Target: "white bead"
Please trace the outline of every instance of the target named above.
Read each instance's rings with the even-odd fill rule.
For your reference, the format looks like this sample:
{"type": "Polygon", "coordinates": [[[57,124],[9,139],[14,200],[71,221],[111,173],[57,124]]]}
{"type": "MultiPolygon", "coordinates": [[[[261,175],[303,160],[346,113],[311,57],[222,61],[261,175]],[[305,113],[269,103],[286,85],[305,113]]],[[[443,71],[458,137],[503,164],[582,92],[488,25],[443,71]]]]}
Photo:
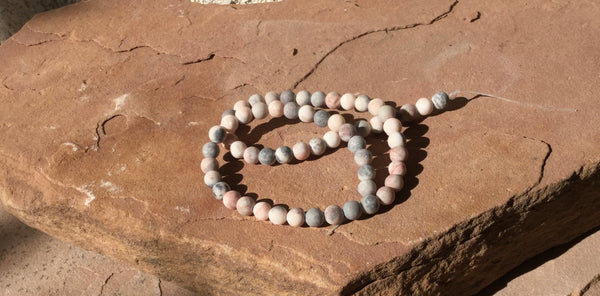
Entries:
{"type": "Polygon", "coordinates": [[[271,102],[279,100],[279,94],[275,92],[271,91],[266,94],[264,98],[265,100],[265,102],[268,106],[271,102]]]}
{"type": "Polygon", "coordinates": [[[340,104],[342,109],[345,110],[350,110],[354,108],[354,105],[356,98],[353,94],[347,93],[343,95],[342,95],[340,99],[340,104]]]}
{"type": "Polygon", "coordinates": [[[251,107],[253,107],[256,103],[260,102],[265,103],[265,100],[261,95],[257,94],[253,94],[253,95],[249,97],[248,101],[251,107]]]}
{"type": "Polygon", "coordinates": [[[336,148],[340,145],[341,141],[341,139],[338,133],[333,131],[329,131],[324,134],[323,138],[329,148],[336,148]]]}
{"type": "Polygon", "coordinates": [[[283,114],[284,106],[282,102],[278,100],[277,100],[270,102],[268,105],[268,111],[271,116],[275,118],[279,118],[279,117],[283,116],[283,114]]]}
{"type": "Polygon", "coordinates": [[[218,182],[221,181],[221,176],[219,172],[214,170],[213,171],[209,171],[205,174],[204,179],[205,184],[209,187],[211,187],[218,182]]]}
{"type": "Polygon", "coordinates": [[[345,124],[345,120],[343,116],[339,114],[334,114],[330,116],[328,120],[328,125],[329,129],[335,132],[338,132],[341,125],[345,124]]]}
{"type": "Polygon", "coordinates": [[[305,215],[304,211],[300,208],[292,208],[287,214],[286,219],[289,225],[293,227],[299,227],[303,225],[305,221],[305,215]]]}
{"type": "Polygon", "coordinates": [[[287,210],[281,206],[276,206],[270,209],[268,216],[272,224],[278,225],[282,225],[285,224],[287,217],[287,210]]]}
{"type": "Polygon", "coordinates": [[[431,114],[434,108],[434,106],[430,99],[424,98],[419,98],[415,104],[415,106],[418,112],[421,116],[427,116],[431,114]]]}
{"type": "Polygon", "coordinates": [[[368,103],[368,111],[374,116],[378,114],[378,112],[379,108],[385,104],[383,100],[378,98],[375,98],[368,103]]]}
{"type": "Polygon", "coordinates": [[[402,127],[402,124],[400,120],[396,118],[390,118],[386,120],[383,125],[383,129],[384,131],[388,136],[394,132],[400,132],[402,127]]]}
{"type": "Polygon", "coordinates": [[[298,114],[299,119],[303,122],[312,122],[313,120],[314,115],[315,111],[314,108],[310,105],[304,105],[299,109],[298,114]]]}
{"type": "Polygon", "coordinates": [[[244,154],[244,150],[248,147],[247,146],[244,142],[240,141],[236,141],[232,143],[230,147],[230,152],[234,158],[239,159],[243,158],[244,154]]]}
{"type": "Polygon", "coordinates": [[[239,122],[237,118],[233,115],[224,115],[226,116],[222,117],[220,125],[229,132],[232,133],[234,133],[237,129],[239,125],[239,122]]]}
{"type": "Polygon", "coordinates": [[[396,114],[396,112],[395,108],[389,105],[382,105],[378,110],[377,115],[383,123],[384,122],[390,118],[394,118],[396,114]]]}
{"type": "Polygon", "coordinates": [[[379,117],[375,116],[370,119],[371,129],[372,127],[372,132],[376,133],[380,133],[383,132],[383,123],[379,117]]]}
{"type": "Polygon", "coordinates": [[[404,146],[406,142],[406,138],[405,137],[402,133],[398,132],[395,132],[390,135],[389,136],[387,142],[389,147],[392,148],[399,146],[404,146]]]}
{"type": "Polygon", "coordinates": [[[311,96],[309,92],[305,90],[301,90],[303,91],[299,91],[296,95],[296,102],[299,106],[303,106],[309,104],[310,104],[310,102],[311,96]]]}
{"type": "Polygon", "coordinates": [[[240,123],[245,124],[250,123],[248,122],[252,121],[253,117],[251,109],[248,107],[240,107],[236,110],[235,111],[235,115],[237,119],[238,119],[240,123]]]}
{"type": "Polygon", "coordinates": [[[365,95],[359,95],[356,99],[354,105],[355,103],[355,109],[359,112],[366,112],[368,109],[368,105],[370,101],[369,97],[365,95]]]}
{"type": "Polygon", "coordinates": [[[255,204],[253,208],[253,213],[257,220],[261,221],[265,221],[269,219],[269,215],[268,215],[271,208],[270,204],[264,201],[260,201],[255,204]]]}
{"type": "Polygon", "coordinates": [[[266,103],[262,102],[255,102],[251,109],[253,116],[257,119],[263,119],[267,117],[268,112],[266,103]]]}
{"type": "Polygon", "coordinates": [[[239,109],[243,107],[250,108],[250,104],[248,102],[243,100],[240,100],[236,102],[233,107],[233,110],[237,111],[239,109]]]}

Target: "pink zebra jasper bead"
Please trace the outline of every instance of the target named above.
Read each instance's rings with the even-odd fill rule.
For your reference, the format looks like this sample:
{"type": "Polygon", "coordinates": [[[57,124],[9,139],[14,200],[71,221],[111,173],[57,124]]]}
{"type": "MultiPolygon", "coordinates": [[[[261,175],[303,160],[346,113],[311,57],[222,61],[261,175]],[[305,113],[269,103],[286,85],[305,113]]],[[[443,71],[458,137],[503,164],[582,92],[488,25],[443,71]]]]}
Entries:
{"type": "Polygon", "coordinates": [[[215,159],[217,158],[204,158],[201,162],[201,169],[203,173],[206,173],[210,171],[214,171],[218,170],[218,161],[215,159]]]}
{"type": "Polygon", "coordinates": [[[388,165],[388,170],[389,174],[405,176],[407,171],[406,164],[403,162],[391,162],[389,166],[388,165]]]}
{"type": "Polygon", "coordinates": [[[279,117],[283,116],[284,112],[284,105],[281,101],[277,100],[273,101],[268,104],[268,111],[271,116],[275,118],[279,118],[279,117]]]}
{"type": "Polygon", "coordinates": [[[256,147],[252,146],[245,149],[243,155],[244,161],[249,164],[254,164],[258,163],[258,159],[259,149],[256,147]]]}
{"type": "Polygon", "coordinates": [[[256,218],[257,219],[261,221],[267,221],[269,218],[269,212],[271,209],[271,205],[266,202],[262,201],[257,203],[256,203],[253,208],[253,213],[256,218]]]}
{"type": "Polygon", "coordinates": [[[231,190],[223,194],[223,203],[227,209],[235,210],[236,209],[237,203],[238,201],[241,197],[240,193],[234,190],[231,190]]]}
{"type": "Polygon", "coordinates": [[[402,162],[407,160],[408,158],[408,151],[405,146],[397,146],[389,150],[390,161],[395,162],[402,162]]]}
{"type": "Polygon", "coordinates": [[[395,190],[400,190],[403,188],[404,184],[404,180],[402,176],[398,175],[391,175],[387,176],[384,183],[386,187],[389,187],[395,190]]]}
{"type": "Polygon", "coordinates": [[[414,104],[406,104],[402,106],[401,105],[400,112],[401,121],[406,122],[410,122],[418,119],[420,116],[414,104]]]}
{"type": "Polygon", "coordinates": [[[340,126],[338,132],[340,139],[345,142],[348,142],[349,139],[357,134],[356,128],[351,124],[349,123],[345,123],[340,126]]]}
{"type": "Polygon", "coordinates": [[[324,213],[325,221],[331,225],[339,225],[343,223],[345,219],[343,209],[336,205],[330,205],[325,209],[324,213]]]}
{"type": "Polygon", "coordinates": [[[292,151],[294,158],[301,161],[305,160],[310,156],[311,150],[309,145],[303,142],[298,142],[292,147],[292,151]]]}
{"type": "Polygon", "coordinates": [[[287,223],[291,226],[296,227],[300,227],[304,224],[305,220],[305,215],[304,211],[300,208],[293,208],[288,211],[288,212],[286,216],[287,223]]]}
{"type": "Polygon", "coordinates": [[[395,199],[395,190],[389,187],[381,187],[377,190],[376,195],[380,201],[381,205],[390,205],[394,203],[395,199]]]}
{"type": "Polygon", "coordinates": [[[236,204],[236,208],[239,214],[245,216],[251,216],[253,213],[253,209],[255,204],[255,200],[251,197],[247,196],[244,196],[239,199],[238,200],[236,204]]]}
{"type": "Polygon", "coordinates": [[[335,92],[331,92],[327,94],[325,98],[325,102],[326,106],[330,109],[338,109],[340,106],[340,99],[341,97],[339,93],[335,92]]]}

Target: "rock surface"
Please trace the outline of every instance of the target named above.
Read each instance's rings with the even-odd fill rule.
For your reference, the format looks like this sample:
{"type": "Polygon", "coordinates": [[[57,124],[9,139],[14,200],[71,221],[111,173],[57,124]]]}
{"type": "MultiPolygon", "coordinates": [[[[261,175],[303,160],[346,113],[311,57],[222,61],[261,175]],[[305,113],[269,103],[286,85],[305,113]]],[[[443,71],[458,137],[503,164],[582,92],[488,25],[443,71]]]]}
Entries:
{"type": "MultiPolygon", "coordinates": [[[[5,208],[28,224],[71,243],[114,257],[205,294],[365,294],[399,292],[435,294],[450,291],[460,294],[474,293],[527,258],[557,244],[565,243],[599,224],[600,128],[593,124],[600,118],[600,107],[593,98],[598,95],[598,50],[599,12],[593,1],[567,2],[536,1],[524,6],[501,1],[484,5],[477,1],[367,1],[295,1],[249,6],[204,6],[184,1],[97,1],[91,0],[38,15],[1,47],[0,134],[5,141],[0,145],[1,199],[5,208]],[[509,99],[468,96],[455,101],[453,109],[407,129],[411,157],[406,189],[399,194],[400,201],[373,217],[344,225],[328,236],[328,230],[276,226],[246,218],[224,208],[202,184],[200,147],[207,139],[207,129],[218,122],[222,110],[253,94],[286,88],[361,93],[403,104],[442,90],[466,89],[489,93],[509,99]]],[[[350,153],[342,148],[319,159],[295,165],[268,167],[230,163],[224,170],[247,191],[293,207],[326,206],[357,198],[355,172],[350,153]]],[[[266,123],[255,123],[243,138],[269,146],[289,145],[325,132],[311,124],[286,125],[274,119],[266,123]]],[[[381,155],[381,139],[372,140],[376,152],[381,155]]],[[[384,170],[381,156],[374,164],[384,170]]]]}

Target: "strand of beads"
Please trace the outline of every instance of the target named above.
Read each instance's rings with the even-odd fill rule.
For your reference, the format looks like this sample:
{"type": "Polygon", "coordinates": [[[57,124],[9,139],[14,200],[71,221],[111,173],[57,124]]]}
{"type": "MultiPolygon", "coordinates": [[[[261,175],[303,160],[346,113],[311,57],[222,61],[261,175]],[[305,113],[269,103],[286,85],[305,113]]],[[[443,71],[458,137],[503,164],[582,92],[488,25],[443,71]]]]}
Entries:
{"type": "Polygon", "coordinates": [[[279,95],[274,92],[267,93],[264,98],[259,95],[253,95],[246,101],[241,100],[235,103],[232,109],[227,110],[223,113],[220,125],[214,126],[209,130],[209,142],[202,147],[203,159],[201,164],[205,184],[211,188],[216,199],[222,200],[225,206],[245,216],[253,215],[259,220],[268,220],[277,225],[287,224],[297,227],[305,225],[312,227],[318,227],[324,224],[338,225],[347,220],[357,220],[364,213],[371,215],[377,213],[381,205],[389,205],[394,202],[396,192],[403,188],[408,152],[405,146],[406,139],[401,132],[402,121],[409,122],[429,115],[435,110],[442,111],[448,106],[449,98],[445,92],[437,92],[431,99],[420,98],[415,105],[409,104],[403,105],[399,112],[379,99],[371,99],[365,95],[355,96],[351,94],[340,95],[334,91],[326,95],[322,92],[309,93],[304,90],[295,94],[288,90],[279,95]],[[301,161],[306,160],[310,155],[321,156],[327,148],[336,148],[343,142],[347,142],[348,149],[354,153],[354,161],[359,166],[358,173],[359,180],[358,191],[362,197],[360,202],[353,200],[347,202],[341,207],[334,205],[328,206],[324,212],[317,208],[311,208],[305,212],[300,208],[292,208],[288,211],[282,206],[272,206],[265,201],[256,201],[248,196],[243,196],[221,180],[216,158],[220,151],[218,143],[223,143],[235,159],[242,159],[249,164],[271,165],[277,162],[283,164],[288,163],[294,159],[301,161]],[[268,114],[275,118],[284,116],[289,119],[298,119],[303,122],[313,122],[320,127],[328,126],[329,130],[322,138],[312,138],[308,144],[302,142],[297,143],[292,147],[282,146],[276,149],[249,147],[234,135],[240,124],[246,124],[255,119],[264,119],[268,114]],[[367,148],[365,139],[371,132],[387,134],[390,162],[384,185],[378,188],[374,181],[375,169],[371,166],[372,154],[367,148]],[[373,116],[369,121],[360,120],[354,125],[347,123],[339,113],[331,115],[323,109],[314,110],[324,105],[330,109],[355,110],[359,112],[368,112],[373,116]]]}

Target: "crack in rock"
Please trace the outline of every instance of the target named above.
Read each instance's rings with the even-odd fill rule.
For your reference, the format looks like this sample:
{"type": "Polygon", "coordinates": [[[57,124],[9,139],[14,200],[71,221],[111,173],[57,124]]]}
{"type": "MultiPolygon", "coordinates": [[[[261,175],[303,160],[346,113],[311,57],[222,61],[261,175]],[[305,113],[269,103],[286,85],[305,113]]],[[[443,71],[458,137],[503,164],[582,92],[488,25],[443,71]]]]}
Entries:
{"type": "Polygon", "coordinates": [[[104,288],[112,277],[114,276],[114,273],[111,273],[105,280],[101,287],[100,291],[98,295],[101,296],[103,293],[104,288]]]}

